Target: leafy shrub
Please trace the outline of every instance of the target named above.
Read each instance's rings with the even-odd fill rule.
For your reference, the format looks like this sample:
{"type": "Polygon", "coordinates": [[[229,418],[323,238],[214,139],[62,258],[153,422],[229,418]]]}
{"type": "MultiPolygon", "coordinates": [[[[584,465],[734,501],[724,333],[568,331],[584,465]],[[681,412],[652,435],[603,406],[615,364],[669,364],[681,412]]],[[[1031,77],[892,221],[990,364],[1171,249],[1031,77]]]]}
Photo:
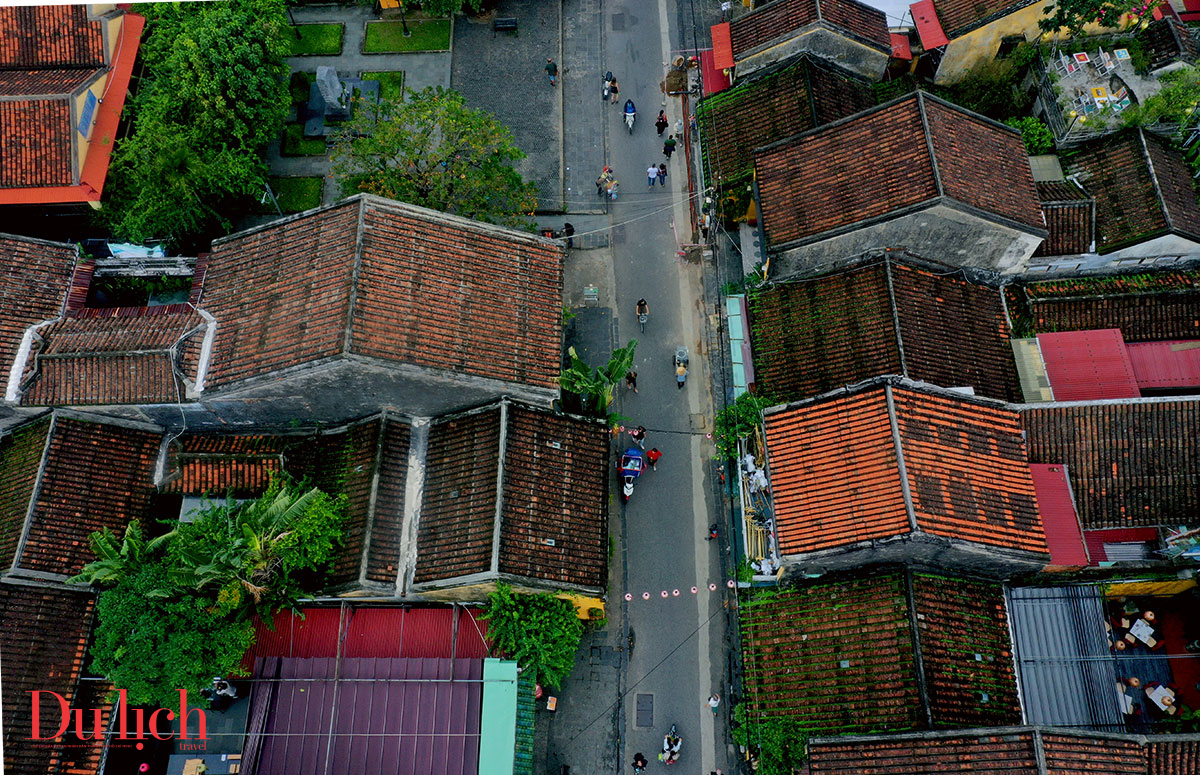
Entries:
{"type": "Polygon", "coordinates": [[[734,709],[734,724],[731,734],[736,744],[757,749],[759,766],[756,771],[762,775],[790,775],[801,767],[807,755],[808,732],[794,718],[770,717],[761,720],[750,718],[745,703],[739,703],[734,709]]]}
{"type": "Polygon", "coordinates": [[[572,670],[584,629],[571,604],[567,601],[545,593],[532,595],[518,594],[508,585],[501,583],[489,597],[486,613],[479,617],[489,622],[488,635],[493,653],[500,653],[518,662],[520,667],[533,673],[541,685],[557,690],[572,670]]]}
{"type": "Polygon", "coordinates": [[[1000,121],[1028,114],[1033,102],[1032,96],[1020,92],[1015,88],[1020,74],[1012,59],[987,61],[973,67],[958,81],[939,94],[952,102],[970,110],[1000,121]]]}
{"type": "Polygon", "coordinates": [[[714,431],[713,438],[717,447],[718,457],[728,458],[737,457],[737,446],[739,439],[745,438],[752,434],[761,421],[762,409],[771,405],[768,399],[749,393],[743,393],[735,401],[718,412],[714,420],[714,431]]]}
{"type": "Polygon", "coordinates": [[[1145,125],[1157,123],[1169,123],[1181,125],[1191,116],[1195,107],[1200,101],[1200,69],[1193,67],[1185,67],[1162,75],[1160,80],[1164,85],[1161,91],[1147,98],[1140,104],[1124,111],[1121,116],[1126,125],[1145,125]]]}
{"type": "Polygon", "coordinates": [[[1028,155],[1037,155],[1047,153],[1054,148],[1054,138],[1048,127],[1039,119],[1034,117],[1022,117],[1007,120],[1003,123],[1020,130],[1028,155]]]}

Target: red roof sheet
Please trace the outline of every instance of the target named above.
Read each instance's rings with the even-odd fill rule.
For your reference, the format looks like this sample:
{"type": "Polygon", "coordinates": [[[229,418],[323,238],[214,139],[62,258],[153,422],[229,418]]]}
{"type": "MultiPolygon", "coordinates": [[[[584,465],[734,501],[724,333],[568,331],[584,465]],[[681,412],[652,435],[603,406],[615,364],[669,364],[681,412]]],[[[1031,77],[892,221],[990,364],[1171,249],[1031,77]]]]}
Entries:
{"type": "Polygon", "coordinates": [[[722,70],[732,68],[735,63],[733,55],[730,34],[730,24],[727,22],[710,27],[713,45],[712,54],[714,67],[722,70]]]}
{"type": "Polygon", "coordinates": [[[1140,392],[1120,329],[1104,329],[1091,331],[1080,331],[1038,334],[1037,338],[1055,401],[1074,401],[1140,397],[1140,392]]]}
{"type": "Polygon", "coordinates": [[[1137,384],[1140,389],[1188,388],[1200,386],[1200,340],[1134,343],[1125,345],[1137,384]]]}
{"type": "Polygon", "coordinates": [[[1016,412],[944,395],[936,395],[889,387],[871,387],[856,394],[836,397],[769,414],[765,422],[780,552],[796,554],[913,532],[904,489],[912,494],[912,518],[921,532],[1001,547],[1036,552],[1047,552],[1016,412]],[[902,481],[898,451],[902,453],[907,481],[902,481]],[[895,418],[890,417],[889,404],[894,404],[895,418]]]}
{"type": "Polygon", "coordinates": [[[913,58],[911,49],[911,45],[907,34],[895,33],[890,33],[890,37],[892,49],[892,54],[893,58],[904,60],[910,60],[913,58]]]}
{"type": "Polygon", "coordinates": [[[1159,539],[1159,528],[1148,527],[1146,528],[1123,528],[1099,530],[1089,530],[1084,532],[1084,538],[1091,565],[1096,565],[1109,559],[1105,550],[1105,544],[1126,543],[1143,543],[1148,542],[1157,543],[1159,539]]]}
{"type": "Polygon", "coordinates": [[[922,0],[909,6],[923,46],[927,51],[939,48],[948,44],[949,39],[943,29],[934,6],[933,0],[922,0]]]}
{"type": "Polygon", "coordinates": [[[705,94],[710,95],[718,93],[730,87],[731,83],[729,78],[724,71],[716,66],[713,52],[705,49],[700,55],[703,85],[705,94]]]}
{"type": "Polygon", "coordinates": [[[1060,465],[1030,464],[1031,473],[1037,495],[1039,511],[1051,556],[1050,565],[1063,567],[1082,567],[1088,565],[1088,558],[1070,486],[1064,467],[1060,465]]]}

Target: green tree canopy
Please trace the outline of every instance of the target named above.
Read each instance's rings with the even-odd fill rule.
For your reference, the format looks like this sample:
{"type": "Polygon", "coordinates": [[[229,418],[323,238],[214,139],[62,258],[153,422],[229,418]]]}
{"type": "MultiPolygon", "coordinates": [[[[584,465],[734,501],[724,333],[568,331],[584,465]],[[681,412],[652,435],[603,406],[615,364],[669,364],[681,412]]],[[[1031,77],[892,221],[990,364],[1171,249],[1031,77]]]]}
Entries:
{"type": "Polygon", "coordinates": [[[294,484],[276,481],[261,498],[244,504],[214,505],[167,535],[146,542],[136,521],[119,544],[111,531],[95,532],[90,538],[98,558],[70,581],[105,586],[97,605],[97,624],[92,650],[94,671],[107,677],[117,689],[127,689],[131,703],[177,708],[179,689],[188,690],[190,706],[205,704],[199,693],[216,675],[238,675],[242,656],[253,640],[253,615],[269,620],[275,611],[296,606],[305,589],[305,582],[318,583],[341,542],[344,497],[334,498],[314,488],[305,490],[294,484]]]}
{"type": "Polygon", "coordinates": [[[583,625],[577,616],[574,607],[567,601],[545,593],[532,595],[518,594],[508,585],[501,583],[489,597],[487,610],[480,618],[488,621],[488,637],[493,653],[498,652],[516,661],[522,669],[532,671],[539,683],[556,690],[573,669],[575,657],[583,632],[583,625]]]}
{"type": "Polygon", "coordinates": [[[485,0],[420,0],[416,2],[409,0],[408,5],[419,5],[428,14],[434,16],[449,16],[461,11],[467,11],[477,13],[483,9],[485,0]]]}
{"type": "Polygon", "coordinates": [[[405,102],[381,101],[376,110],[360,109],[336,136],[333,157],[333,172],[341,177],[345,193],[366,192],[478,220],[511,225],[526,225],[537,204],[535,184],[523,180],[511,164],[526,156],[514,143],[511,132],[487,112],[468,108],[461,93],[431,86],[419,92],[406,91],[405,102]]]}
{"type": "Polygon", "coordinates": [[[140,54],[145,69],[130,105],[132,131],[115,145],[102,215],[117,237],[134,241],[165,237],[181,247],[228,230],[238,209],[263,191],[267,173],[262,149],[280,133],[290,102],[284,58],[288,52],[287,19],[283,0],[231,0],[219,3],[165,3],[137,6],[148,22],[140,54]]]}
{"type": "Polygon", "coordinates": [[[1044,32],[1056,32],[1066,29],[1073,36],[1081,34],[1085,26],[1094,23],[1110,28],[1120,27],[1122,17],[1129,15],[1133,25],[1156,4],[1148,4],[1141,0],[1056,0],[1053,4],[1045,6],[1043,10],[1043,17],[1038,20],[1039,28],[1044,32]]]}

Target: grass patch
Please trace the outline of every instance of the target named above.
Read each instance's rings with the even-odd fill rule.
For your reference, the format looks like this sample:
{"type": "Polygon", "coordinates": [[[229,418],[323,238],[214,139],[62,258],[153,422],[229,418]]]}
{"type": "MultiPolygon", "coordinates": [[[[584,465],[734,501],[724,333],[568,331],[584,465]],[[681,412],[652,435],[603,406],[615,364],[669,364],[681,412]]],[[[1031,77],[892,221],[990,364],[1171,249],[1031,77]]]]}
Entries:
{"type": "Polygon", "coordinates": [[[321,156],[328,152],[324,138],[311,139],[303,137],[303,125],[298,123],[286,124],[281,141],[280,152],[282,156],[321,156]]]}
{"type": "MultiPolygon", "coordinates": [[[[305,211],[320,206],[323,182],[322,178],[315,176],[305,177],[270,177],[270,184],[280,208],[285,214],[305,211]]],[[[264,210],[271,213],[275,212],[274,207],[269,200],[264,205],[264,210]]]]}
{"type": "Polygon", "coordinates": [[[443,51],[449,49],[450,37],[450,19],[433,19],[435,20],[408,21],[408,27],[412,34],[409,38],[404,36],[402,23],[398,21],[372,21],[367,23],[364,49],[364,53],[393,53],[417,51],[443,51]]]}
{"type": "Polygon", "coordinates": [[[343,25],[339,23],[323,23],[321,24],[304,24],[296,25],[295,30],[299,30],[300,36],[298,40],[294,33],[288,33],[292,48],[291,56],[328,55],[337,55],[341,53],[343,32],[343,25]]]}
{"type": "Polygon", "coordinates": [[[360,76],[362,80],[376,80],[380,82],[380,98],[385,100],[398,101],[403,97],[404,71],[363,71],[360,76]]]}
{"type": "Polygon", "coordinates": [[[310,88],[315,79],[315,73],[297,71],[291,73],[289,80],[289,86],[292,102],[295,104],[307,103],[310,93],[310,88]]]}

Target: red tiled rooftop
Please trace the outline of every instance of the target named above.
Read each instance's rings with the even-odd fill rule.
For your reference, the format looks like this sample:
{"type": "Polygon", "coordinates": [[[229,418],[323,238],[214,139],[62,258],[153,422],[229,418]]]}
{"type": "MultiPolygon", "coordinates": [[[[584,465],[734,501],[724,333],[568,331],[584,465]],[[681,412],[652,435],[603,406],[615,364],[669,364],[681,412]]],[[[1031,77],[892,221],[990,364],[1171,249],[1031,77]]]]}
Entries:
{"type": "Polygon", "coordinates": [[[1031,463],[1065,464],[1083,529],[1092,529],[1200,523],[1200,451],[1195,442],[1200,436],[1200,399],[1145,399],[1136,401],[1079,403],[1070,405],[1038,404],[1022,407],[1021,415],[1031,463]]]}
{"type": "Polygon", "coordinates": [[[779,545],[782,555],[802,553],[917,532],[1011,549],[1043,553],[1047,552],[1017,415],[1011,411],[956,398],[889,386],[873,386],[851,395],[830,397],[768,414],[765,423],[779,545]],[[911,512],[906,502],[905,487],[912,497],[911,512]],[[900,453],[906,478],[901,478],[900,453]]]}
{"type": "Polygon", "coordinates": [[[0,138],[5,139],[0,155],[0,188],[67,186],[74,183],[73,158],[69,102],[65,99],[32,99],[0,102],[0,138]]]}
{"type": "MultiPolygon", "coordinates": [[[[1059,332],[1119,328],[1126,343],[1200,339],[1200,285],[1186,273],[1161,272],[1130,276],[1129,283],[1115,282],[1113,286],[1090,287],[1085,280],[1077,283],[1070,280],[1030,283],[1021,290],[1022,300],[1029,308],[1032,328],[1037,331],[1059,332]],[[1161,288],[1154,287],[1154,280],[1171,281],[1161,288]]],[[[1120,276],[1108,280],[1121,281],[1120,276]]]]}
{"type": "Polygon", "coordinates": [[[1093,224],[1095,216],[1095,202],[1073,182],[1063,181],[1059,182],[1037,182],[1036,187],[1049,234],[1033,255],[1048,256],[1081,254],[1092,251],[1094,241],[1093,224]]]}
{"type": "Polygon", "coordinates": [[[776,41],[781,42],[789,36],[810,25],[823,21],[834,27],[883,50],[890,46],[886,17],[883,12],[852,0],[776,0],[759,7],[753,12],[737,18],[730,25],[734,59],[741,60],[753,50],[776,41]]]}
{"type": "Polygon", "coordinates": [[[765,232],[770,245],[781,246],[834,230],[948,200],[1039,234],[1044,226],[1024,146],[1017,132],[919,92],[907,97],[757,151],[755,164],[765,232]]]}
{"type": "Polygon", "coordinates": [[[1174,233],[1200,243],[1200,207],[1190,173],[1179,151],[1172,147],[1171,141],[1140,129],[1132,129],[1092,142],[1069,161],[1069,169],[1096,200],[1096,242],[1099,253],[1106,253],[1169,233],[1174,233]]]}
{"type": "Polygon", "coordinates": [[[351,354],[545,388],[556,386],[561,345],[562,247],[519,232],[362,195],[324,210],[295,217],[215,242],[207,272],[202,305],[216,318],[218,327],[210,381],[218,385],[322,359],[351,354]]]}
{"type": "Polygon", "coordinates": [[[62,312],[68,287],[78,256],[75,246],[0,234],[0,309],[4,310],[0,317],[0,374],[7,375],[11,368],[26,329],[35,324],[58,317],[62,312]]]}
{"type": "Polygon", "coordinates": [[[39,5],[41,6],[0,8],[0,68],[7,69],[79,67],[99,67],[104,65],[105,55],[103,48],[102,21],[88,19],[90,11],[88,6],[78,5],[39,5]]]}
{"type": "Polygon", "coordinates": [[[1000,14],[1026,6],[1021,0],[934,0],[934,4],[942,26],[950,38],[955,38],[982,24],[988,18],[996,14],[1000,14]]]}

